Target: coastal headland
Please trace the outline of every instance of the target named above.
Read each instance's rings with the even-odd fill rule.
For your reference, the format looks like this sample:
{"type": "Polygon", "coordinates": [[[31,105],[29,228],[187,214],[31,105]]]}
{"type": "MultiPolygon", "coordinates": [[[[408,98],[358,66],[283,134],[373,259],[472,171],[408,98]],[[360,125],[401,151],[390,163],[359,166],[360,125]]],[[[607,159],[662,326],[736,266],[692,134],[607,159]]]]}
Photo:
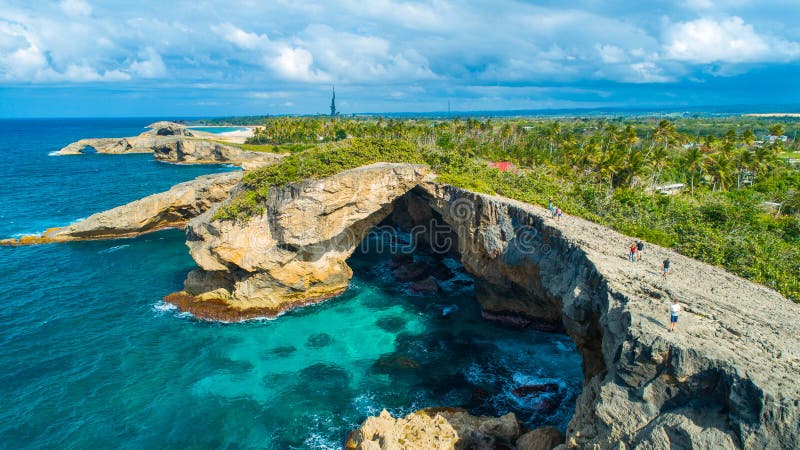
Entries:
{"type": "MultiPolygon", "coordinates": [[[[444,251],[456,256],[476,281],[476,296],[486,318],[570,335],[583,359],[584,384],[573,416],[564,436],[543,428],[526,433],[514,417],[476,418],[456,409],[427,409],[397,420],[386,413],[368,419],[345,441],[346,448],[423,448],[434,444],[443,448],[460,448],[488,441],[532,449],[541,442],[560,448],[800,448],[800,385],[800,307],[773,290],[657,245],[650,245],[641,262],[629,263],[624,251],[633,239],[601,225],[568,215],[556,221],[547,209],[501,196],[480,193],[441,181],[434,170],[425,164],[376,162],[321,177],[271,186],[261,206],[233,219],[220,213],[253,189],[252,180],[240,173],[203,177],[154,196],[92,216],[85,221],[32,238],[3,243],[17,245],[133,236],[169,226],[185,227],[188,247],[199,267],[188,274],[183,291],[169,295],[164,299],[200,319],[230,322],[276,316],[286,310],[331,298],[346,289],[353,272],[346,261],[366,235],[380,225],[417,231],[415,244],[430,251],[444,251]],[[685,307],[678,332],[670,333],[667,326],[667,307],[675,299],[685,307]],[[671,259],[674,269],[667,279],[661,274],[660,261],[671,259]],[[446,249],[438,246],[443,236],[449,244],[446,249]]],[[[194,152],[210,144],[183,146],[186,131],[167,125],[168,135],[147,136],[147,144],[95,143],[111,154],[124,147],[177,156],[179,147],[194,152]]],[[[217,162],[232,162],[224,152],[213,151],[217,162]]],[[[81,152],[81,140],[63,153],[81,152]]],[[[186,163],[209,161],[205,153],[195,161],[183,158],[186,163]]],[[[273,164],[283,156],[276,156],[262,164],[273,164]]]]}

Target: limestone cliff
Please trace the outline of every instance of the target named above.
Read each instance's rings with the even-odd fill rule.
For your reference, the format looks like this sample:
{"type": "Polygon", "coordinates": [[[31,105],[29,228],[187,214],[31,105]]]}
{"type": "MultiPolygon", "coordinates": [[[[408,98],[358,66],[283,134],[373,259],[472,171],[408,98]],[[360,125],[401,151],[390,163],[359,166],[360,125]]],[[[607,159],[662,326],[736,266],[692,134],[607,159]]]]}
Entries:
{"type": "Polygon", "coordinates": [[[154,153],[154,159],[165,162],[195,164],[214,164],[227,163],[242,166],[245,170],[265,165],[273,164],[285,156],[280,154],[250,151],[220,141],[225,140],[224,136],[201,132],[189,129],[182,125],[170,122],[157,122],[150,125],[148,130],[135,137],[81,139],[62,148],[54,155],[74,155],[81,154],[88,148],[93,148],[97,153],[114,154],[154,153]]]}
{"type": "Polygon", "coordinates": [[[345,443],[344,450],[416,449],[435,450],[460,449],[458,450],[480,449],[511,448],[523,430],[513,413],[498,417],[472,416],[462,409],[454,408],[429,408],[412,413],[402,418],[393,418],[385,409],[379,416],[368,418],[361,427],[350,434],[345,443]]]}
{"type": "Polygon", "coordinates": [[[428,173],[422,166],[381,163],[350,170],[325,179],[307,181],[271,190],[264,213],[242,223],[230,221],[213,221],[214,208],[190,222],[187,227],[187,245],[200,268],[190,273],[185,283],[185,291],[171,295],[165,299],[200,318],[231,321],[257,317],[274,316],[291,307],[319,301],[341,293],[347,286],[353,272],[345,261],[369,231],[391,212],[393,201],[424,180],[428,173]]]}
{"type": "Polygon", "coordinates": [[[165,162],[195,164],[213,164],[228,163],[241,166],[246,170],[266,165],[274,164],[282,159],[285,155],[263,152],[248,151],[235,147],[212,141],[196,139],[159,139],[149,144],[156,160],[165,162]]]}
{"type": "Polygon", "coordinates": [[[166,192],[158,193],[110,210],[95,214],[83,220],[61,228],[52,229],[39,236],[25,236],[21,238],[0,241],[0,245],[20,245],[130,237],[170,227],[183,227],[188,220],[201,214],[213,205],[226,199],[231,191],[242,178],[241,172],[231,172],[198,177],[194,180],[176,185],[166,192]]]}
{"type": "Polygon", "coordinates": [[[553,329],[564,328],[576,343],[584,362],[585,385],[567,432],[565,448],[800,448],[800,385],[800,308],[773,291],[660,247],[648,245],[642,262],[628,263],[625,251],[632,239],[593,223],[569,216],[555,222],[545,209],[503,198],[477,194],[444,185],[428,183],[413,191],[416,201],[426,203],[455,231],[463,265],[478,278],[478,298],[488,318],[516,318],[516,322],[553,329]],[[667,332],[667,306],[676,298],[686,307],[677,333],[667,332]],[[669,257],[674,271],[665,280],[659,272],[660,261],[669,257]]]}
{"type": "MultiPolygon", "coordinates": [[[[187,228],[187,244],[200,269],[189,274],[184,291],[166,299],[204,319],[232,320],[274,315],[292,306],[320,300],[344,290],[351,275],[346,259],[370,228],[389,217],[407,225],[424,225],[434,218],[443,222],[466,269],[478,279],[477,296],[486,317],[569,333],[583,357],[585,383],[563,445],[570,448],[800,448],[800,385],[800,308],[771,290],[658,246],[648,245],[642,262],[629,263],[625,252],[632,239],[593,223],[569,216],[555,222],[545,209],[500,197],[478,194],[431,182],[423,167],[380,164],[347,171],[323,180],[308,181],[271,191],[264,214],[241,223],[212,221],[213,208],[190,222],[187,228]],[[678,332],[667,332],[667,307],[675,298],[685,305],[678,332]],[[674,271],[665,279],[658,270],[662,260],[669,257],[674,271]]],[[[380,440],[374,433],[362,442],[380,440]]],[[[402,435],[400,430],[387,430],[388,435],[402,435]]]]}

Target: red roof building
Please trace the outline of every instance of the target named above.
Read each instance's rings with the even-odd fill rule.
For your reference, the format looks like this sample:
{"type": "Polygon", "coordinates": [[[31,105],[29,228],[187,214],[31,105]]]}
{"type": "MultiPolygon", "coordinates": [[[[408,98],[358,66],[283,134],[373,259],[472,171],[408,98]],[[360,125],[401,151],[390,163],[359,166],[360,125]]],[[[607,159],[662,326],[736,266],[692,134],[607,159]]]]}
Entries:
{"type": "Polygon", "coordinates": [[[489,166],[497,169],[501,171],[509,171],[513,173],[514,173],[518,172],[516,167],[513,163],[504,161],[500,161],[502,162],[493,162],[489,163],[489,166]]]}

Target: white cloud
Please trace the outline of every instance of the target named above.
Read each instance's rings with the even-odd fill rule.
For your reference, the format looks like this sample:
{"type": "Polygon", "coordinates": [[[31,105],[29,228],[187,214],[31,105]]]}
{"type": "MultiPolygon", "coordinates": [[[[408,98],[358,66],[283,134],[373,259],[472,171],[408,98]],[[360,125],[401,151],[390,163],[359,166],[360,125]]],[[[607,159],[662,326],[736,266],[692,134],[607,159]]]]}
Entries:
{"type": "Polygon", "coordinates": [[[283,45],[279,48],[277,57],[268,59],[267,64],[282,78],[293,81],[316,82],[324,81],[326,82],[330,81],[330,77],[323,72],[313,69],[313,56],[309,51],[302,48],[295,48],[283,45]]]}
{"type": "Polygon", "coordinates": [[[269,99],[288,98],[290,95],[290,93],[285,91],[271,91],[267,92],[253,92],[250,94],[253,98],[266,100],[269,99]]]}
{"type": "Polygon", "coordinates": [[[95,69],[86,65],[72,64],[67,67],[65,71],[60,73],[48,70],[50,79],[54,81],[90,82],[97,81],[125,81],[131,79],[130,75],[119,70],[111,70],[100,73],[95,69]]]}
{"type": "Polygon", "coordinates": [[[226,22],[218,25],[212,25],[211,28],[213,32],[220,36],[225,40],[235,45],[240,48],[251,50],[268,47],[270,41],[266,35],[247,32],[237,27],[230,23],[226,22]]]}
{"type": "Polygon", "coordinates": [[[92,11],[91,5],[84,0],[64,0],[59,3],[59,8],[65,13],[70,16],[87,16],[91,15],[92,11]]]}
{"type": "Polygon", "coordinates": [[[152,47],[148,47],[139,53],[140,60],[134,61],[130,66],[130,72],[133,74],[143,78],[159,78],[164,76],[168,73],[160,54],[155,51],[152,47]]]}
{"type": "Polygon", "coordinates": [[[721,21],[711,18],[703,18],[692,21],[674,24],[666,31],[665,57],[680,61],[703,64],[717,62],[736,63],[776,61],[792,60],[800,56],[800,44],[765,35],[758,34],[752,26],[746,23],[739,17],[730,17],[721,21]]]}
{"type": "Polygon", "coordinates": [[[662,68],[658,66],[655,62],[649,61],[645,61],[632,64],[629,66],[634,76],[625,77],[624,81],[636,83],[663,83],[675,80],[671,77],[664,74],[662,68]]]}
{"type": "Polygon", "coordinates": [[[597,45],[596,48],[604,64],[615,64],[620,63],[626,60],[625,52],[622,48],[612,45],[605,44],[607,45],[597,45]]]}

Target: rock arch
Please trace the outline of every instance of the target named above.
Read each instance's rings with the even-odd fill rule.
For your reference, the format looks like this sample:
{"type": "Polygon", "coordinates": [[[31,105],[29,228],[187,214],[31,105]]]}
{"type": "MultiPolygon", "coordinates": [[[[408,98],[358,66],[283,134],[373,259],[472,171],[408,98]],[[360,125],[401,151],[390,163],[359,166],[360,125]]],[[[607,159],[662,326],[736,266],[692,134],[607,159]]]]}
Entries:
{"type": "Polygon", "coordinates": [[[442,219],[455,232],[462,263],[479,281],[477,296],[488,318],[513,318],[534,327],[562,328],[573,338],[583,358],[585,382],[566,436],[566,447],[643,448],[691,447],[696,448],[799,448],[800,413],[800,308],[775,292],[663,248],[649,245],[643,262],[632,264],[624,258],[631,239],[594,223],[571,217],[553,221],[545,209],[505,198],[479,194],[434,182],[424,167],[399,164],[377,164],[347,171],[326,179],[304,182],[271,191],[265,214],[240,223],[212,221],[213,209],[188,223],[187,244],[201,268],[188,276],[185,291],[166,298],[181,308],[210,319],[232,320],[277,314],[289,307],[321,300],[344,290],[351,274],[345,260],[368,231],[392,214],[395,220],[421,220],[428,210],[442,219]],[[675,297],[687,306],[678,334],[666,332],[666,306],[675,297]],[[659,261],[667,256],[672,260],[675,271],[666,281],[658,272],[659,261]],[[400,219],[399,204],[407,216],[400,219]]]}

